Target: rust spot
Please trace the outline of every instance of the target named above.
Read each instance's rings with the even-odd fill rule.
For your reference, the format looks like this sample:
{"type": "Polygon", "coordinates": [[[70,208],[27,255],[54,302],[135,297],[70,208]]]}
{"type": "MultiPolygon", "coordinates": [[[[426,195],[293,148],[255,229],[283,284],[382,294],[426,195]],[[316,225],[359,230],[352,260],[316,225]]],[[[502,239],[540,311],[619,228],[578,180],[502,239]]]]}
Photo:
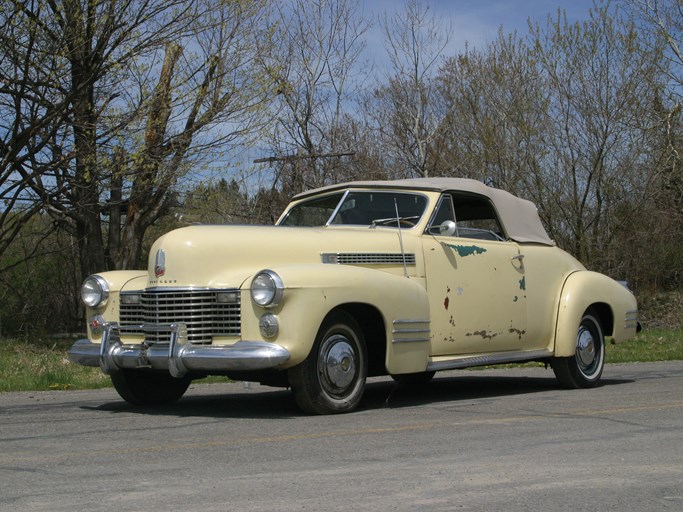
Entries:
{"type": "Polygon", "coordinates": [[[450,324],[455,327],[455,321],[453,316],[451,314],[449,321],[450,324]]]}
{"type": "Polygon", "coordinates": [[[521,330],[514,328],[510,328],[509,331],[509,333],[516,333],[521,341],[522,337],[526,332],[525,330],[521,330]]]}
{"type": "Polygon", "coordinates": [[[446,310],[448,310],[449,304],[449,298],[447,295],[444,300],[444,306],[446,310]]]}
{"type": "Polygon", "coordinates": [[[471,336],[480,336],[484,339],[492,339],[496,337],[499,333],[491,332],[483,330],[481,331],[476,331],[471,333],[467,333],[466,336],[470,337],[471,336]]]}

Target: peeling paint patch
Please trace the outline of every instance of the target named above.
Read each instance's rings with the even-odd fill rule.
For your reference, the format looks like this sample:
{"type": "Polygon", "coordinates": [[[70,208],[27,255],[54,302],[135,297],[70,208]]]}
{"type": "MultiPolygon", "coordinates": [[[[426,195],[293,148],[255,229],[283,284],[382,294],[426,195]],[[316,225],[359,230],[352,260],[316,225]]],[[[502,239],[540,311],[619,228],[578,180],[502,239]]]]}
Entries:
{"type": "Polygon", "coordinates": [[[449,321],[450,325],[454,327],[455,327],[455,321],[453,315],[451,315],[449,321]]]}
{"type": "Polygon", "coordinates": [[[526,286],[525,277],[521,277],[523,278],[519,281],[520,290],[526,290],[526,286]]]}
{"type": "Polygon", "coordinates": [[[456,290],[457,295],[461,296],[462,295],[464,291],[462,287],[458,287],[456,290]]]}
{"type": "Polygon", "coordinates": [[[472,255],[476,255],[484,253],[488,251],[484,248],[477,246],[469,246],[450,244],[446,244],[451,248],[457,252],[459,256],[464,257],[472,255]]]}
{"type": "Polygon", "coordinates": [[[477,331],[470,333],[468,333],[465,335],[469,337],[474,336],[480,336],[484,339],[492,339],[496,337],[500,333],[481,330],[483,331],[477,331]]]}
{"type": "Polygon", "coordinates": [[[520,340],[521,340],[523,336],[526,332],[525,330],[521,330],[514,328],[510,328],[509,331],[509,333],[516,333],[518,336],[520,340]]]}

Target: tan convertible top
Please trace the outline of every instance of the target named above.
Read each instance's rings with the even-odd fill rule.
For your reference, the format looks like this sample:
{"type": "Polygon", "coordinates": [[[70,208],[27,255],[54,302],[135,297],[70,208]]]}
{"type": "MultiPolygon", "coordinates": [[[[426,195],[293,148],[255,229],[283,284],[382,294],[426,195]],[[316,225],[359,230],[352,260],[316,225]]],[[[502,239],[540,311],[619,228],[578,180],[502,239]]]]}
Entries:
{"type": "Polygon", "coordinates": [[[424,190],[443,192],[464,192],[476,194],[487,197],[493,204],[508,236],[515,241],[522,243],[538,243],[546,245],[555,245],[546,232],[539,218],[536,206],[531,202],[517,197],[505,191],[487,186],[480,182],[472,179],[435,177],[387,181],[358,181],[338,184],[310,190],[297,195],[293,199],[300,199],[321,193],[352,188],[370,188],[424,190]]]}

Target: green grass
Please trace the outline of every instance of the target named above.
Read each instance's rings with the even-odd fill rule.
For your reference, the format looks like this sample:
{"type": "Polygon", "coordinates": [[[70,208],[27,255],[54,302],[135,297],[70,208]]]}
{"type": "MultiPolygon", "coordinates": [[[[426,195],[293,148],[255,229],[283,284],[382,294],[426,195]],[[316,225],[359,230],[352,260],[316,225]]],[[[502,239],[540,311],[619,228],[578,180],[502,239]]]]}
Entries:
{"type": "Polygon", "coordinates": [[[606,363],[650,362],[655,361],[683,360],[683,326],[673,329],[656,329],[643,331],[634,338],[622,343],[612,345],[608,345],[606,353],[606,363]]]}
{"type": "MultiPolygon", "coordinates": [[[[110,379],[97,368],[84,367],[69,362],[66,353],[73,340],[45,340],[33,342],[0,339],[0,392],[76,389],[91,389],[111,386],[110,379]]],[[[620,344],[607,346],[607,363],[618,363],[675,360],[683,360],[683,326],[673,329],[657,329],[643,332],[633,339],[620,344]]],[[[224,382],[227,378],[211,377],[201,382],[224,382]]]]}
{"type": "Polygon", "coordinates": [[[43,340],[30,343],[25,341],[2,339],[0,343],[0,391],[23,391],[65,389],[91,389],[110,386],[110,379],[97,368],[82,367],[68,361],[66,352],[73,340],[43,340]]]}

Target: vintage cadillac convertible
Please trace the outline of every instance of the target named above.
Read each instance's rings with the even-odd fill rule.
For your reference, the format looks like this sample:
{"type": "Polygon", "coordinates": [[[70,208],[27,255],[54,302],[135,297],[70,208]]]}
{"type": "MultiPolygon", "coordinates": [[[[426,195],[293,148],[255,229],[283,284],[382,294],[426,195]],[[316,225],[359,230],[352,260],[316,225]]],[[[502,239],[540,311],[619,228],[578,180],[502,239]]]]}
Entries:
{"type": "Polygon", "coordinates": [[[322,414],[352,411],[361,400],[368,376],[388,375],[405,384],[429,381],[436,371],[512,362],[537,361],[549,363],[562,387],[585,388],[598,385],[605,361],[605,336],[618,343],[635,335],[638,325],[636,300],[628,288],[605,276],[585,269],[578,261],[556,246],[543,228],[534,204],[470,179],[436,178],[377,182],[352,182],[309,191],[295,197],[275,226],[191,226],[171,231],[153,243],[147,270],[103,272],[86,278],[81,293],[87,309],[87,339],[77,341],[68,353],[73,362],[102,368],[124,400],[137,405],[167,403],[180,399],[193,379],[215,375],[291,388],[296,402],[305,412],[322,414]]]}

